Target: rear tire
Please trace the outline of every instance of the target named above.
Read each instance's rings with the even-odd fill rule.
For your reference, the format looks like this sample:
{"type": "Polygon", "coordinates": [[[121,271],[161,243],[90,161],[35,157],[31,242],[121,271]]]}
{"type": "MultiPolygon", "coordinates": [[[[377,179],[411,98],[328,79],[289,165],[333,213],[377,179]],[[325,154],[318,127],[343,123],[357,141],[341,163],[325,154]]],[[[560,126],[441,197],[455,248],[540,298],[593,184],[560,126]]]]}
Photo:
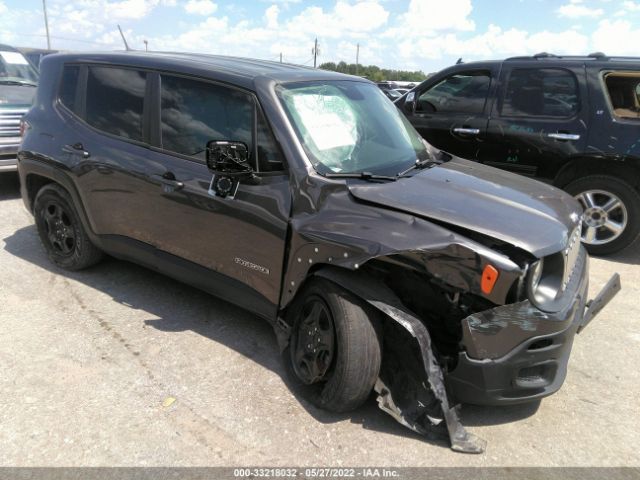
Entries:
{"type": "Polygon", "coordinates": [[[67,270],[80,270],[91,266],[99,262],[103,255],[102,251],[93,245],[86,233],[68,192],[56,184],[47,184],[38,191],[34,203],[34,215],[39,237],[51,262],[58,266],[67,270]]]}
{"type": "Polygon", "coordinates": [[[602,175],[592,175],[574,180],[564,189],[576,198],[582,205],[585,211],[582,227],[582,240],[589,253],[595,255],[605,255],[617,252],[631,244],[637,238],[640,231],[640,195],[631,185],[617,177],[602,175]]]}
{"type": "Polygon", "coordinates": [[[292,328],[289,344],[283,353],[288,372],[294,382],[298,384],[303,397],[318,407],[333,412],[344,412],[356,409],[367,400],[379,375],[382,353],[378,314],[366,303],[335,284],[326,280],[312,279],[300,294],[288,313],[287,318],[292,328]],[[312,319],[314,311],[319,312],[317,323],[312,319]],[[332,327],[330,334],[327,327],[332,327]]]}

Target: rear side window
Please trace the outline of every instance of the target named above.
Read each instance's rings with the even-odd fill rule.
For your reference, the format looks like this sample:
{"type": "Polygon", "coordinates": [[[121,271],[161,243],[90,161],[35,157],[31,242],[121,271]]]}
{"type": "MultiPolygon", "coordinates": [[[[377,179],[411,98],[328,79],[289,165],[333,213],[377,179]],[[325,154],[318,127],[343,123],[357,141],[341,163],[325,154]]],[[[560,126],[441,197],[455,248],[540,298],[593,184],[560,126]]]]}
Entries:
{"type": "Polygon", "coordinates": [[[161,124],[162,148],[183,155],[204,159],[207,143],[212,140],[244,141],[252,152],[254,101],[251,95],[237,90],[197,80],[167,75],[161,75],[161,124]]]}
{"type": "Polygon", "coordinates": [[[622,72],[610,72],[605,75],[605,82],[609,99],[614,115],[620,118],[640,120],[640,72],[635,72],[626,71],[622,72]]]}
{"type": "Polygon", "coordinates": [[[143,141],[143,110],[146,82],[146,73],[134,70],[108,67],[89,67],[87,82],[86,107],[86,122],[96,128],[108,133],[132,140],[143,141]]]}
{"type": "Polygon", "coordinates": [[[60,102],[70,110],[75,113],[76,109],[76,96],[80,67],[78,66],[64,66],[60,87],[60,92],[59,94],[60,102]]]}
{"type": "Polygon", "coordinates": [[[578,111],[579,107],[577,79],[569,70],[552,68],[544,69],[536,69],[523,68],[514,70],[510,73],[501,109],[501,116],[533,116],[566,118],[574,116],[578,111]]]}
{"type": "Polygon", "coordinates": [[[476,71],[451,75],[420,95],[417,102],[416,111],[431,113],[439,112],[460,113],[483,113],[490,86],[490,73],[486,71],[476,71]]]}

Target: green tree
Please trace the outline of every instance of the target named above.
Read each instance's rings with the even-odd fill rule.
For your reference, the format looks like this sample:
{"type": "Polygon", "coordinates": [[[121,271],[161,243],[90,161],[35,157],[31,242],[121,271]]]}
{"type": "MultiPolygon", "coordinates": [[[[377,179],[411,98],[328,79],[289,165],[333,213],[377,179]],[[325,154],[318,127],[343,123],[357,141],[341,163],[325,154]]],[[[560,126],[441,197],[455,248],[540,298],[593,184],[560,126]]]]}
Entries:
{"type": "Polygon", "coordinates": [[[403,81],[420,82],[428,77],[423,71],[410,71],[385,69],[375,65],[358,65],[356,69],[356,64],[348,64],[342,60],[339,63],[329,62],[322,63],[319,67],[321,69],[362,76],[376,82],[385,80],[392,81],[396,80],[403,81]]]}

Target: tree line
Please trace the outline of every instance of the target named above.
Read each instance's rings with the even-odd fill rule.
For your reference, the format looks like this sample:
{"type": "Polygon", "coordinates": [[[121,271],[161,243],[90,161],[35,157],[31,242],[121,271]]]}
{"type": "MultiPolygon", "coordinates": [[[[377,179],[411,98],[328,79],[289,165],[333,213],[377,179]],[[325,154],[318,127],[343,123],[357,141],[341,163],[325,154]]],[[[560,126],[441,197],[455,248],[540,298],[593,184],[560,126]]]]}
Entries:
{"type": "Polygon", "coordinates": [[[354,63],[348,64],[342,60],[339,63],[331,62],[322,63],[319,67],[321,69],[354,75],[358,75],[366,78],[372,81],[382,81],[387,80],[392,81],[394,80],[420,82],[428,77],[423,71],[415,71],[393,70],[381,68],[375,65],[357,65],[354,63]]]}

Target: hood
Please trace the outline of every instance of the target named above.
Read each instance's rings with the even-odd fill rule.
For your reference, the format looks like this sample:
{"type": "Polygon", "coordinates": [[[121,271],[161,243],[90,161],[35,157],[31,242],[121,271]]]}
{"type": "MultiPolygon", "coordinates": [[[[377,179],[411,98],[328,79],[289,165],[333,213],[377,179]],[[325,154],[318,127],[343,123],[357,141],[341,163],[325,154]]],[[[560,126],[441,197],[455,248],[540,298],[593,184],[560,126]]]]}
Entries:
{"type": "Polygon", "coordinates": [[[404,211],[413,215],[464,228],[507,242],[540,257],[559,251],[565,246],[569,235],[578,224],[581,207],[572,197],[558,189],[534,180],[463,159],[455,158],[448,162],[432,168],[423,170],[411,177],[392,182],[378,183],[349,182],[350,193],[357,199],[383,207],[404,211]]]}
{"type": "Polygon", "coordinates": [[[7,108],[14,107],[29,108],[31,105],[37,89],[38,88],[30,86],[8,85],[4,85],[0,83],[0,108],[7,108]]]}

